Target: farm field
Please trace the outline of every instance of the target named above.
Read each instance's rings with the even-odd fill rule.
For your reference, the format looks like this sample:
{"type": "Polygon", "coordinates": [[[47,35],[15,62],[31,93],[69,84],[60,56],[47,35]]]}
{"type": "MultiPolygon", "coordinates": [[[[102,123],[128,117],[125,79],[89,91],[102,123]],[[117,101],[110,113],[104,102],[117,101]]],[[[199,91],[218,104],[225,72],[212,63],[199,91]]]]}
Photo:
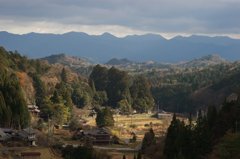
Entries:
{"type": "MultiPolygon", "coordinates": [[[[53,154],[49,148],[31,148],[23,151],[21,152],[40,152],[41,154],[40,158],[43,159],[58,159],[62,157],[57,157],[54,155],[53,154]]],[[[20,152],[19,154],[21,154],[20,152]]]]}

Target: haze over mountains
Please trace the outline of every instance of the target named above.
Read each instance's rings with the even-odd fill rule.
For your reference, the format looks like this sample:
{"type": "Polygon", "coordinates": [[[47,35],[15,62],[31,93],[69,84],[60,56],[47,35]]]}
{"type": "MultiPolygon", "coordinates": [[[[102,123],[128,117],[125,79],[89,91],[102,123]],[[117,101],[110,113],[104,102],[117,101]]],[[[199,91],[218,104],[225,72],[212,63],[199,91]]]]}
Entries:
{"type": "Polygon", "coordinates": [[[206,55],[213,54],[217,54],[230,61],[240,60],[240,39],[232,39],[228,37],[216,37],[198,36],[194,35],[189,37],[178,36],[169,40],[166,39],[159,35],[152,34],[127,36],[123,38],[119,38],[107,33],[98,36],[94,35],[89,35],[85,33],[71,32],[64,34],[47,34],[31,33],[22,35],[12,34],[5,32],[0,32],[0,46],[4,46],[6,50],[11,51],[17,50],[21,54],[27,55],[31,58],[40,58],[54,54],[59,54],[63,53],[70,56],[83,56],[88,57],[101,63],[104,63],[113,58],[120,58],[118,59],[126,58],[134,62],[144,62],[151,61],[155,62],[176,63],[182,61],[189,61],[195,58],[199,58],[206,55]]]}

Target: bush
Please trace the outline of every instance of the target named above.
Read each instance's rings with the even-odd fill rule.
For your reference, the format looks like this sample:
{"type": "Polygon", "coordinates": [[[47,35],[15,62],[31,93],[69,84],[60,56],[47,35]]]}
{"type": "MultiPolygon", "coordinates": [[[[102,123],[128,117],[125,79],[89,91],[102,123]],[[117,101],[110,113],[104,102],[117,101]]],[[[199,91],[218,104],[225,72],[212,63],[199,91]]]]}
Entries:
{"type": "Polygon", "coordinates": [[[137,128],[137,125],[135,124],[130,125],[131,128],[137,128]]]}
{"type": "Polygon", "coordinates": [[[146,127],[151,125],[148,124],[143,125],[146,126],[146,127]]]}
{"type": "Polygon", "coordinates": [[[63,145],[58,143],[52,146],[53,149],[57,149],[61,150],[63,147],[61,146],[63,145]]]}

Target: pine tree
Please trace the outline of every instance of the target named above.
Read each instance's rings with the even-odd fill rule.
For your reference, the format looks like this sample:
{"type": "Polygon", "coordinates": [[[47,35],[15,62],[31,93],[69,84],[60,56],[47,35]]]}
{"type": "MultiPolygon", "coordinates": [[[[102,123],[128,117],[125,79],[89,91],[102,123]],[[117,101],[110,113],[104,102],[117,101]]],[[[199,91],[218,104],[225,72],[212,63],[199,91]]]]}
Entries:
{"type": "Polygon", "coordinates": [[[63,99],[67,101],[66,102],[65,104],[67,108],[68,106],[70,113],[72,111],[73,107],[73,105],[70,92],[68,91],[70,90],[66,90],[65,93],[65,94],[63,99]]]}
{"type": "Polygon", "coordinates": [[[4,115],[4,112],[5,108],[6,110],[6,104],[2,93],[0,90],[0,125],[3,125],[4,123],[4,119],[5,121],[4,117],[3,113],[4,115]]]}
{"type": "Polygon", "coordinates": [[[61,75],[61,78],[64,83],[67,83],[67,77],[65,68],[63,67],[61,75]]]}
{"type": "Polygon", "coordinates": [[[108,107],[107,105],[104,109],[98,111],[96,119],[97,126],[99,127],[110,126],[110,127],[114,126],[114,121],[113,116],[111,111],[108,107]]]}
{"type": "Polygon", "coordinates": [[[136,155],[134,153],[134,158],[132,159],[136,159],[136,155]]]}
{"type": "Polygon", "coordinates": [[[207,121],[207,117],[206,116],[202,117],[201,110],[200,108],[198,115],[198,118],[196,122],[198,124],[195,127],[194,132],[194,136],[193,140],[195,141],[194,145],[195,151],[195,155],[198,156],[203,156],[210,153],[212,150],[211,134],[209,128],[207,121]]]}
{"type": "Polygon", "coordinates": [[[123,159],[126,159],[125,154],[123,155],[123,159]]]}
{"type": "Polygon", "coordinates": [[[54,104],[59,103],[60,103],[60,99],[59,98],[58,93],[55,89],[54,94],[51,98],[51,100],[54,104]]]}
{"type": "Polygon", "coordinates": [[[141,159],[141,150],[139,150],[137,155],[137,159],[141,159]]]}
{"type": "Polygon", "coordinates": [[[179,131],[179,123],[180,121],[176,119],[176,115],[174,112],[173,118],[170,125],[168,129],[168,132],[165,139],[164,153],[163,151],[164,156],[168,159],[171,159],[175,157],[173,156],[178,156],[179,150],[176,142],[178,137],[179,131]]]}
{"type": "Polygon", "coordinates": [[[150,127],[149,132],[145,133],[145,135],[142,142],[141,152],[144,153],[145,153],[145,149],[150,146],[156,144],[155,135],[152,128],[151,129],[150,127]]]}

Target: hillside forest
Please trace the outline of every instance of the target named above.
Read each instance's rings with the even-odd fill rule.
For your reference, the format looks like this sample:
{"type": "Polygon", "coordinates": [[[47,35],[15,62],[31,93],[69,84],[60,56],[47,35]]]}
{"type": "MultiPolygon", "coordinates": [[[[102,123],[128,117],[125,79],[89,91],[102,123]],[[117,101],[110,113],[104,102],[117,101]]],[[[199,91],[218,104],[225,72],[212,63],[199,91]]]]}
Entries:
{"type": "MultiPolygon", "coordinates": [[[[167,132],[163,147],[157,145],[163,143],[156,143],[154,133],[151,129],[145,135],[141,149],[142,153],[152,158],[158,158],[162,155],[166,158],[194,158],[204,156],[212,153],[214,145],[218,144],[219,151],[215,153],[217,157],[233,158],[233,155],[239,157],[237,153],[238,149],[231,149],[230,145],[239,144],[232,138],[239,140],[239,133],[232,133],[237,130],[237,126],[236,121],[240,120],[239,116],[240,98],[240,90],[239,86],[240,82],[240,61],[211,64],[204,67],[195,67],[163,69],[149,69],[123,70],[111,65],[111,67],[99,64],[92,66],[92,70],[88,77],[77,73],[69,67],[55,61],[45,61],[38,59],[30,59],[24,55],[23,56],[17,51],[7,51],[2,47],[0,47],[0,126],[21,129],[29,126],[31,118],[28,109],[27,104],[36,104],[42,112],[54,117],[57,124],[63,124],[71,122],[74,117],[74,109],[85,109],[102,106],[106,106],[104,109],[100,110],[96,119],[97,126],[114,125],[112,113],[109,108],[118,109],[130,114],[134,108],[139,113],[146,113],[160,105],[166,111],[178,112],[185,112],[189,113],[188,124],[181,121],[174,115],[167,132]],[[193,129],[192,116],[199,109],[196,125],[193,129]],[[105,116],[111,119],[112,123],[107,123],[111,120],[105,120],[105,116]],[[204,115],[201,110],[208,110],[204,115]]],[[[62,60],[66,55],[61,55],[62,60]]],[[[74,59],[81,61],[79,58],[74,59]]]]}

